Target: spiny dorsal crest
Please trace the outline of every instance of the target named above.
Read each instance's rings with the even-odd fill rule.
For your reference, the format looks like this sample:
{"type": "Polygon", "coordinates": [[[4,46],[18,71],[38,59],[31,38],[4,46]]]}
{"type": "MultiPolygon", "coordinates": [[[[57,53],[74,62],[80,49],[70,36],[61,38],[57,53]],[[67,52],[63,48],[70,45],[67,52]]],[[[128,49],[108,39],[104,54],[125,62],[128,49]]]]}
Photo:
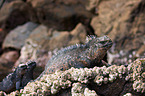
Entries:
{"type": "Polygon", "coordinates": [[[95,42],[105,41],[109,40],[108,41],[112,40],[107,36],[105,35],[101,37],[98,37],[98,38],[94,35],[89,35],[91,36],[87,36],[86,39],[86,43],[88,43],[92,41],[93,40],[95,40],[95,42]]]}
{"type": "Polygon", "coordinates": [[[98,38],[94,35],[90,35],[86,36],[86,42],[84,43],[87,43],[91,41],[93,41],[91,40],[98,38]]]}
{"type": "Polygon", "coordinates": [[[31,60],[27,62],[26,65],[28,66],[33,64],[36,63],[35,61],[31,60]]]}
{"type": "Polygon", "coordinates": [[[73,45],[63,48],[56,53],[53,57],[56,57],[54,56],[64,53],[62,52],[67,52],[75,49],[80,48],[84,46],[83,44],[77,44],[73,45]]]}

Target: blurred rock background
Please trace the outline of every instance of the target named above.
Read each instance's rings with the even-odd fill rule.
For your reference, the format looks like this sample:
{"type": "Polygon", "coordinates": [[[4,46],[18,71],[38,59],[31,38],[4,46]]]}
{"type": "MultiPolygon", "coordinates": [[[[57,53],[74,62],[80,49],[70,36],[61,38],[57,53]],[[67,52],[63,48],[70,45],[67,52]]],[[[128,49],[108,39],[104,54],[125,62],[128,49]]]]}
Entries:
{"type": "MultiPolygon", "coordinates": [[[[38,64],[35,73],[36,78],[43,70],[45,65],[52,55],[56,53],[60,49],[64,47],[78,43],[84,43],[87,35],[95,35],[100,36],[107,35],[113,40],[114,44],[110,50],[109,50],[105,59],[111,64],[111,63],[119,65],[122,64],[126,65],[127,64],[136,58],[145,57],[145,0],[4,0],[5,1],[0,11],[0,81],[10,72],[11,72],[13,68],[17,66],[21,63],[25,63],[29,60],[35,60],[38,64]]],[[[1,4],[3,0],[0,0],[0,4],[1,4]]]]}

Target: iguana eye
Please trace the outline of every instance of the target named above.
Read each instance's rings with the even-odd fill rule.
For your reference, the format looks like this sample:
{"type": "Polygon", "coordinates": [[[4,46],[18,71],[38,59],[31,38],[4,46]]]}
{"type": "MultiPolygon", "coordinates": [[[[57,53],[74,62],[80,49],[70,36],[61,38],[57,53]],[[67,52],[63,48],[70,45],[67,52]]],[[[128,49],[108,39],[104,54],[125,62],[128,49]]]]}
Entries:
{"type": "Polygon", "coordinates": [[[98,43],[104,44],[107,42],[105,41],[101,41],[98,43]]]}

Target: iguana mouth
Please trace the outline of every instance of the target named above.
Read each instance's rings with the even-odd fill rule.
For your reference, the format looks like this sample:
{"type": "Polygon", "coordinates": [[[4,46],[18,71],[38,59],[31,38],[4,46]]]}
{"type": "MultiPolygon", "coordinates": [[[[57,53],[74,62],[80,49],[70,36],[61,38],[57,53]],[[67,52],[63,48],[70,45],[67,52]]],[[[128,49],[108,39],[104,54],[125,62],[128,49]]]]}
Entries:
{"type": "Polygon", "coordinates": [[[111,47],[113,43],[114,42],[108,42],[103,46],[111,47]]]}

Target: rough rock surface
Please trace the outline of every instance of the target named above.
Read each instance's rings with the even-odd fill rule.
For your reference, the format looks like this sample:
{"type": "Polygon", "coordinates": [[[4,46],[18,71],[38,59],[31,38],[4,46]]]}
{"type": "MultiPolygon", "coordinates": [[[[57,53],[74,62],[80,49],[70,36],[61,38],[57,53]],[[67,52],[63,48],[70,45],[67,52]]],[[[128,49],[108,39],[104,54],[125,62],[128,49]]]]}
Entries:
{"type": "Polygon", "coordinates": [[[66,0],[68,1],[64,0],[27,0],[27,2],[31,4],[34,9],[35,9],[37,16],[39,22],[48,26],[49,27],[59,30],[71,30],[80,22],[85,23],[89,23],[90,18],[94,15],[93,14],[85,9],[85,4],[86,0],[66,0]]]}
{"type": "Polygon", "coordinates": [[[98,14],[98,6],[101,1],[102,0],[86,0],[85,6],[86,10],[87,10],[95,14],[98,14]]]}
{"type": "MultiPolygon", "coordinates": [[[[0,30],[0,48],[1,48],[3,42],[5,37],[7,34],[1,27],[0,30]]],[[[0,49],[0,54],[1,54],[1,50],[0,49]]]]}
{"type": "Polygon", "coordinates": [[[92,19],[91,24],[91,25],[95,31],[95,33],[97,36],[108,35],[114,42],[114,48],[113,46],[111,51],[110,51],[113,55],[118,54],[118,57],[116,58],[114,58],[114,63],[118,63],[120,61],[122,64],[126,62],[130,59],[133,60],[138,57],[145,56],[145,51],[144,47],[145,43],[144,44],[145,38],[145,29],[144,31],[145,23],[145,1],[143,0],[103,0],[95,7],[93,8],[98,8],[98,16],[96,16],[92,19]]]}
{"type": "Polygon", "coordinates": [[[29,36],[31,33],[38,25],[32,22],[29,22],[21,26],[19,26],[10,32],[6,37],[3,43],[3,48],[12,48],[19,49],[20,50],[24,45],[25,41],[29,36]]]}
{"type": "MultiPolygon", "coordinates": [[[[87,96],[84,94],[92,94],[92,96],[102,95],[109,96],[122,96],[128,93],[128,94],[132,94],[134,96],[144,96],[145,94],[145,81],[144,83],[145,75],[145,58],[141,58],[143,59],[138,59],[127,66],[126,67],[123,65],[120,66],[114,65],[107,67],[106,66],[90,68],[80,68],[82,69],[72,68],[71,69],[64,71],[57,71],[53,74],[48,74],[41,77],[40,81],[36,81],[28,83],[27,86],[24,87],[24,89],[21,89],[20,92],[16,91],[9,94],[9,95],[16,94],[26,95],[30,94],[37,95],[47,95],[60,96],[64,96],[61,94],[65,94],[69,96],[72,95],[87,96]]],[[[1,94],[4,94],[2,91],[1,94]]]]}
{"type": "Polygon", "coordinates": [[[30,5],[26,3],[21,0],[15,0],[9,3],[6,3],[0,10],[0,27],[4,29],[9,31],[9,30],[14,28],[19,25],[24,24],[26,22],[31,21],[29,20],[36,21],[36,17],[33,9],[30,5]]]}

